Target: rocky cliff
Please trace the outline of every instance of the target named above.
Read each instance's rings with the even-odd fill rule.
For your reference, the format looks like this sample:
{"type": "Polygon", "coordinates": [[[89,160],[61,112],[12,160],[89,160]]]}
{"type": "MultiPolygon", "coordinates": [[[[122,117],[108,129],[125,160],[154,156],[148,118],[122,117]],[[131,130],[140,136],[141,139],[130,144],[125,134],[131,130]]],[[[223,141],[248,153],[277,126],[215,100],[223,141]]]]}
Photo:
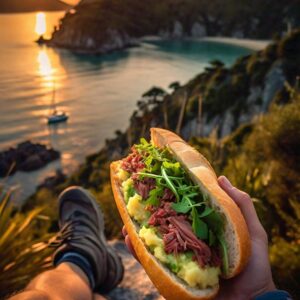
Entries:
{"type": "Polygon", "coordinates": [[[187,37],[220,36],[225,36],[270,39],[275,33],[279,35],[286,31],[287,26],[292,27],[299,25],[298,14],[300,10],[300,5],[295,4],[293,0],[283,2],[266,0],[260,1],[245,0],[242,4],[236,0],[231,0],[225,5],[219,0],[213,0],[209,2],[202,0],[171,0],[161,1],[155,0],[142,3],[137,0],[82,0],[75,9],[67,13],[54,32],[49,44],[53,46],[67,48],[79,52],[100,54],[122,49],[137,44],[137,39],[146,35],[158,35],[163,38],[181,39],[187,37]]]}

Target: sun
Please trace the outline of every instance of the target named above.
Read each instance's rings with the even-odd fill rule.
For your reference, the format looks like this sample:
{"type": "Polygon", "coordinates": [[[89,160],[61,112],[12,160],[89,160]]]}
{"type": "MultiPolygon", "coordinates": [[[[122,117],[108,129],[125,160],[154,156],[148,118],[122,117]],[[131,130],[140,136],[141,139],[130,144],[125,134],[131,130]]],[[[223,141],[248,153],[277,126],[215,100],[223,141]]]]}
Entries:
{"type": "Polygon", "coordinates": [[[41,12],[40,12],[36,14],[36,22],[35,31],[38,35],[42,35],[46,33],[47,28],[46,23],[46,17],[45,13],[41,12]]]}
{"type": "Polygon", "coordinates": [[[68,4],[73,5],[74,5],[78,4],[81,0],[64,0],[62,1],[68,4]]]}

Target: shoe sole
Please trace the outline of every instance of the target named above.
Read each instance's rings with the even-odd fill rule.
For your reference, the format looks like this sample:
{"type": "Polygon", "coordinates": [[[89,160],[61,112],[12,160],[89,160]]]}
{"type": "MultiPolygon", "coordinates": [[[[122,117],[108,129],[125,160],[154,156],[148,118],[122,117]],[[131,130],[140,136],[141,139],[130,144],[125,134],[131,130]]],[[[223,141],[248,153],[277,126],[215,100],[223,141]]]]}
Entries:
{"type": "MultiPolygon", "coordinates": [[[[98,227],[101,229],[99,235],[100,240],[102,244],[106,250],[108,255],[109,255],[113,258],[115,266],[116,266],[116,275],[117,281],[116,279],[113,285],[114,286],[120,282],[123,276],[124,270],[121,259],[120,258],[115,251],[107,242],[104,232],[105,225],[104,221],[104,217],[102,212],[97,203],[93,195],[85,189],[80,187],[75,187],[79,190],[85,195],[88,200],[88,204],[91,204],[95,211],[97,216],[98,223],[98,227]]],[[[62,202],[61,195],[59,198],[59,211],[61,211],[62,202]]],[[[87,202],[85,198],[81,200],[87,202]]]]}

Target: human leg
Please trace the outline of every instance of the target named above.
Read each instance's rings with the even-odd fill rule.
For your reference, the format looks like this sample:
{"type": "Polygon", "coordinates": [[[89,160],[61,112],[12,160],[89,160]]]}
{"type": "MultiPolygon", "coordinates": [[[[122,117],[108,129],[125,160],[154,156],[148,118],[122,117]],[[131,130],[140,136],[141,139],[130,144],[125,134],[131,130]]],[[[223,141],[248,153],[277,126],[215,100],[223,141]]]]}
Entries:
{"type": "Polygon", "coordinates": [[[74,264],[70,263],[62,263],[52,270],[47,271],[41,274],[34,279],[29,284],[23,292],[11,298],[11,300],[22,300],[26,299],[35,300],[54,300],[58,299],[73,300],[79,300],[84,299],[88,300],[93,299],[93,294],[87,277],[83,271],[79,267],[74,264]]]}
{"type": "MultiPolygon", "coordinates": [[[[60,231],[56,238],[51,244],[57,247],[53,259],[53,263],[56,268],[52,270],[45,272],[35,278],[22,293],[13,297],[12,299],[39,299],[44,300],[67,299],[93,299],[93,295],[92,291],[99,292],[107,292],[115,287],[121,280],[123,276],[123,267],[120,259],[114,251],[107,243],[104,234],[104,224],[102,214],[96,203],[88,192],[80,188],[72,187],[63,192],[59,198],[59,219],[60,231]]],[[[101,299],[99,295],[96,299],[101,299]]]]}

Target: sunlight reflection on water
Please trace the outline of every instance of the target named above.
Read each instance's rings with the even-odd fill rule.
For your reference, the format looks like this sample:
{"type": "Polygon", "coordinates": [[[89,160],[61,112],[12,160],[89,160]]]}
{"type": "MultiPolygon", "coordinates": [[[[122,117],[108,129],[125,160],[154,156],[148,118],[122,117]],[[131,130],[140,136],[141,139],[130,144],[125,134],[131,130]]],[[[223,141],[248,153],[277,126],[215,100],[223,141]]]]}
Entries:
{"type": "Polygon", "coordinates": [[[39,71],[40,75],[44,77],[47,82],[53,82],[53,76],[54,71],[52,68],[52,66],[48,55],[46,51],[47,50],[41,49],[38,54],[37,60],[39,64],[39,71]]]}

